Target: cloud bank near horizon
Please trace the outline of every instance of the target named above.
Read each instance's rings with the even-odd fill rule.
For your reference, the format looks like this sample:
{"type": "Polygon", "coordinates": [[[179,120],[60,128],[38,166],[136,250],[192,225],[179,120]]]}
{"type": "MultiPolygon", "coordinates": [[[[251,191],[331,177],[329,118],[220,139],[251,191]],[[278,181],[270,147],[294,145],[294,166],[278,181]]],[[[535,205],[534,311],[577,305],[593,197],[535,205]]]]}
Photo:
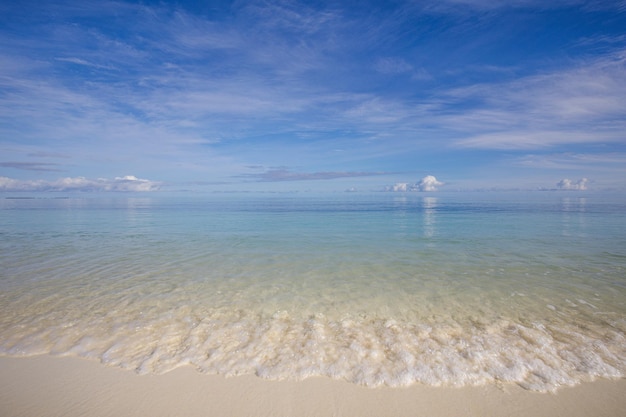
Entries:
{"type": "Polygon", "coordinates": [[[96,179],[88,179],[84,177],[67,177],[52,181],[40,180],[21,180],[4,177],[0,177],[0,191],[19,192],[50,192],[70,191],[87,192],[101,191],[110,192],[147,192],[160,190],[162,183],[143,179],[130,175],[111,179],[100,178],[96,179]]]}

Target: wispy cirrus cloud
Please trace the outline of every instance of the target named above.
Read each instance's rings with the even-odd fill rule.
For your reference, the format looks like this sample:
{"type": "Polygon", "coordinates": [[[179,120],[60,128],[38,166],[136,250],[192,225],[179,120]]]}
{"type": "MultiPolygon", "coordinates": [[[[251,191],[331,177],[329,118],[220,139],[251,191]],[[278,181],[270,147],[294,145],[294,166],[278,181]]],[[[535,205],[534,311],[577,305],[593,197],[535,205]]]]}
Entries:
{"type": "Polygon", "coordinates": [[[490,10],[506,8],[551,9],[555,9],[561,7],[578,7],[592,9],[596,9],[600,8],[604,9],[623,10],[624,6],[623,0],[613,1],[612,0],[606,1],[589,2],[584,0],[555,0],[548,2],[537,0],[444,0],[430,2],[429,8],[442,12],[446,12],[451,13],[450,9],[459,7],[472,10],[490,10]]]}
{"type": "Polygon", "coordinates": [[[378,59],[374,66],[376,70],[384,74],[400,74],[412,72],[414,69],[412,65],[402,58],[385,57],[378,59]]]}
{"type": "Polygon", "coordinates": [[[73,57],[67,57],[63,58],[56,58],[57,61],[61,61],[63,62],[75,64],[81,66],[82,66],[99,69],[116,69],[112,66],[110,66],[93,63],[81,58],[73,57]]]}
{"type": "Polygon", "coordinates": [[[324,5],[299,2],[258,1],[211,4],[211,10],[184,4],[105,1],[47,3],[32,11],[18,5],[6,5],[7,16],[0,27],[0,137],[5,168],[26,176],[62,169],[71,178],[109,176],[130,171],[151,179],[163,175],[182,184],[223,184],[237,178],[248,183],[347,178],[394,171],[431,169],[436,162],[433,155],[451,152],[444,160],[453,171],[463,164],[449,163],[486,151],[524,167],[519,155],[591,151],[582,148],[603,144],[608,154],[626,140],[626,82],[623,36],[591,32],[568,42],[572,48],[586,48],[594,53],[556,59],[547,52],[527,66],[526,57],[501,63],[498,54],[514,55],[507,40],[495,39],[503,32],[512,38],[537,17],[531,11],[582,10],[584,1],[566,0],[548,3],[531,0],[493,2],[472,0],[379,3],[353,8],[341,3],[324,5]],[[299,172],[286,169],[249,174],[249,166],[299,166],[299,172]],[[521,24],[509,19],[517,9],[527,11],[521,24]],[[504,20],[497,30],[484,29],[504,20]]]}
{"type": "Polygon", "coordinates": [[[278,168],[276,169],[271,169],[260,173],[244,175],[246,178],[255,179],[261,182],[272,182],[295,181],[329,180],[341,178],[367,177],[372,176],[388,175],[388,173],[380,172],[300,172],[294,171],[284,168],[278,168]]]}
{"type": "Polygon", "coordinates": [[[465,137],[456,141],[455,145],[460,147],[494,149],[539,149],[559,145],[571,144],[619,142],[625,139],[626,117],[626,56],[619,53],[579,65],[573,68],[524,78],[505,84],[488,85],[484,84],[449,92],[448,94],[460,103],[471,100],[481,104],[465,109],[459,109],[453,115],[441,117],[454,129],[465,132],[465,137]]]}
{"type": "Polygon", "coordinates": [[[598,153],[592,154],[570,153],[549,153],[545,154],[532,154],[523,156],[510,161],[515,165],[522,166],[533,169],[543,169],[577,171],[589,170],[620,173],[623,172],[626,165],[626,154],[622,153],[598,153]]]}
{"type": "Polygon", "coordinates": [[[22,170],[37,171],[42,171],[55,172],[62,171],[62,169],[59,169],[59,164],[55,163],[37,162],[0,162],[0,167],[11,168],[22,170]]]}

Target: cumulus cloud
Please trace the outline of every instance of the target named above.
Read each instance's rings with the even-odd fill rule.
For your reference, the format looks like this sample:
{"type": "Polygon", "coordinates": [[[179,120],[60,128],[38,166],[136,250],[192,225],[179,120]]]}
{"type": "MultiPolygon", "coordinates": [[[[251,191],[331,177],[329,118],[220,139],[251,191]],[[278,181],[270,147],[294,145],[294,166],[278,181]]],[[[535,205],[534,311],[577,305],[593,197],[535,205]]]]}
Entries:
{"type": "Polygon", "coordinates": [[[426,192],[437,191],[437,187],[444,185],[444,183],[439,181],[435,177],[431,175],[427,175],[418,182],[413,184],[411,183],[405,183],[399,182],[390,187],[386,187],[388,191],[397,192],[426,192]]]}
{"type": "Polygon", "coordinates": [[[422,191],[436,191],[438,187],[444,185],[444,183],[437,180],[436,177],[432,176],[433,175],[428,175],[421,179],[419,183],[417,184],[421,192],[422,191]]]}
{"type": "Polygon", "coordinates": [[[160,188],[161,183],[140,178],[130,175],[111,179],[100,178],[96,179],[90,179],[83,177],[68,177],[59,179],[54,181],[36,180],[19,180],[6,177],[0,177],[0,191],[106,191],[139,192],[155,191],[160,188]]]}
{"type": "Polygon", "coordinates": [[[411,188],[412,188],[415,186],[408,183],[396,183],[391,187],[390,191],[399,192],[405,192],[410,190],[413,191],[411,188]]]}
{"type": "Polygon", "coordinates": [[[588,178],[582,178],[575,182],[574,182],[569,179],[563,179],[557,183],[557,189],[562,190],[586,190],[587,188],[588,178]]]}

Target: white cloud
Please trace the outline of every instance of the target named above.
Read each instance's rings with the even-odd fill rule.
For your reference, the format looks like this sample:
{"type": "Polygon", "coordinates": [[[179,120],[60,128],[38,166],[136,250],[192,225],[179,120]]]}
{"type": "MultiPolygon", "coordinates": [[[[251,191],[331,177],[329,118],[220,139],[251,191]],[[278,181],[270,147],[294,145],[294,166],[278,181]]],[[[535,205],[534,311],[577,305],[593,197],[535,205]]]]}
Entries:
{"type": "Polygon", "coordinates": [[[282,168],[271,169],[261,173],[248,174],[244,177],[255,178],[259,181],[266,182],[297,181],[322,180],[328,180],[340,178],[366,177],[371,176],[384,175],[384,172],[347,172],[343,171],[339,172],[315,172],[311,173],[305,172],[296,172],[280,167],[282,168]]]}
{"type": "Polygon", "coordinates": [[[411,185],[407,183],[396,183],[391,187],[391,191],[398,192],[405,192],[411,188],[411,185]]]}
{"type": "Polygon", "coordinates": [[[624,50],[582,63],[574,67],[518,79],[512,82],[500,84],[484,84],[452,90],[447,93],[451,102],[459,104],[473,102],[481,104],[439,119],[455,130],[463,133],[466,137],[455,142],[458,147],[490,149],[534,149],[580,143],[619,142],[624,140],[626,97],[626,75],[624,50]]]}
{"type": "Polygon", "coordinates": [[[68,177],[59,179],[54,181],[34,180],[19,180],[6,177],[0,177],[0,191],[103,191],[142,192],[155,191],[160,188],[161,183],[145,179],[141,179],[134,176],[125,176],[112,179],[99,178],[97,179],[88,179],[84,177],[68,177]]]}
{"type": "MultiPolygon", "coordinates": [[[[44,182],[13,182],[13,187],[92,189],[151,187],[134,180],[89,180],[76,175],[113,177],[117,172],[131,172],[133,166],[141,166],[146,176],[167,175],[170,181],[206,179],[216,181],[247,177],[241,167],[253,163],[268,166],[295,165],[308,172],[266,172],[260,182],[348,177],[372,170],[365,164],[377,157],[381,162],[399,154],[427,158],[430,151],[453,147],[456,153],[475,149],[580,151],[564,145],[597,143],[619,146],[625,139],[626,74],[620,36],[609,40],[613,54],[553,64],[552,70],[511,66],[456,65],[460,74],[452,85],[444,84],[451,73],[437,72],[437,57],[455,52],[417,47],[408,55],[398,55],[400,48],[388,48],[409,33],[429,35],[412,24],[435,5],[445,11],[460,5],[479,10],[530,4],[543,7],[539,0],[446,0],[427,6],[410,2],[391,13],[373,14],[368,19],[341,6],[316,8],[296,2],[238,2],[227,5],[228,19],[195,15],[182,6],[105,2],[83,2],[32,10],[44,17],[52,11],[77,24],[67,25],[54,21],[34,34],[6,35],[7,49],[0,56],[2,75],[0,79],[0,145],[23,148],[28,143],[40,154],[52,151],[69,155],[64,161],[32,160],[18,154],[0,163],[3,168],[57,173],[44,182]],[[96,15],[115,18],[113,25],[83,24],[96,15]],[[405,81],[431,78],[433,83],[413,84],[405,81]],[[346,151],[340,154],[325,148],[337,144],[346,151]],[[52,181],[59,174],[74,178],[52,181]],[[115,32],[117,22],[124,31],[115,32]]],[[[435,189],[441,184],[422,181],[397,187],[421,192],[435,189]]],[[[597,187],[599,176],[589,169],[574,171],[592,174],[597,187]]],[[[565,171],[554,178],[577,175],[565,171]]],[[[391,169],[402,171],[410,168],[393,165],[391,169]]],[[[554,0],[560,3],[584,0],[554,0]]]]}
{"type": "Polygon", "coordinates": [[[415,115],[415,110],[408,107],[404,104],[395,100],[388,100],[373,96],[370,97],[354,95],[348,109],[343,112],[343,121],[356,125],[369,125],[392,126],[399,123],[406,123],[406,120],[415,115]]]}
{"type": "Polygon", "coordinates": [[[550,1],[530,0],[440,0],[432,3],[429,9],[440,12],[451,13],[458,9],[477,10],[492,10],[506,8],[534,8],[542,10],[547,9],[556,9],[562,7],[569,7],[576,6],[585,7],[592,10],[595,8],[599,9],[601,8],[622,10],[624,5],[619,2],[604,2],[600,1],[594,2],[587,2],[584,0],[554,0],[550,1]]]}
{"type": "Polygon", "coordinates": [[[380,58],[375,64],[374,68],[379,72],[386,74],[400,74],[410,72],[414,69],[412,66],[402,58],[380,58]]]}
{"type": "Polygon", "coordinates": [[[445,183],[438,181],[435,177],[431,175],[427,175],[418,182],[414,184],[408,183],[399,182],[390,187],[387,187],[387,191],[398,192],[428,192],[437,191],[437,187],[443,186],[445,183]]]}
{"type": "Polygon", "coordinates": [[[96,64],[93,63],[83,59],[75,57],[70,57],[68,58],[56,58],[57,61],[61,61],[83,66],[102,69],[114,69],[114,67],[104,65],[96,64]]]}
{"type": "Polygon", "coordinates": [[[456,145],[460,147],[469,148],[505,150],[530,150],[554,147],[560,145],[605,142],[611,142],[616,141],[622,136],[620,132],[567,132],[555,130],[556,131],[538,131],[513,130],[494,133],[478,134],[463,140],[457,142],[456,145]]]}
{"type": "Polygon", "coordinates": [[[444,185],[444,183],[437,180],[436,177],[432,176],[433,175],[428,175],[421,179],[419,183],[417,184],[421,192],[422,191],[436,191],[438,187],[444,185]]]}
{"type": "Polygon", "coordinates": [[[563,179],[557,183],[557,188],[561,190],[586,190],[587,188],[588,178],[582,178],[575,182],[574,182],[569,179],[563,179]]]}
{"type": "Polygon", "coordinates": [[[611,172],[619,175],[623,173],[623,167],[626,166],[626,153],[599,153],[595,154],[581,153],[555,153],[553,154],[529,154],[511,161],[512,164],[534,169],[549,169],[572,170],[578,171],[585,170],[590,170],[606,172],[611,172]]]}

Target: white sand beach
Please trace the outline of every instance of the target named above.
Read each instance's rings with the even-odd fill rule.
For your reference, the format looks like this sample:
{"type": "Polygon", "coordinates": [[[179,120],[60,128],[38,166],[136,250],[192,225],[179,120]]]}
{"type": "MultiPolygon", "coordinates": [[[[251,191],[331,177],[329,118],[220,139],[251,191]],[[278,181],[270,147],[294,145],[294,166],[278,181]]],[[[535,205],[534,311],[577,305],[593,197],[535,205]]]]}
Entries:
{"type": "Polygon", "coordinates": [[[98,362],[74,357],[39,356],[27,358],[0,358],[0,415],[6,417],[143,416],[359,416],[488,416],[613,417],[622,416],[626,407],[626,380],[601,380],[561,389],[555,394],[544,394],[527,391],[515,385],[454,388],[417,385],[406,388],[367,388],[325,378],[311,378],[300,382],[284,381],[269,381],[254,376],[226,377],[199,373],[191,367],[182,367],[162,375],[138,375],[133,372],[103,365],[98,362]]]}

